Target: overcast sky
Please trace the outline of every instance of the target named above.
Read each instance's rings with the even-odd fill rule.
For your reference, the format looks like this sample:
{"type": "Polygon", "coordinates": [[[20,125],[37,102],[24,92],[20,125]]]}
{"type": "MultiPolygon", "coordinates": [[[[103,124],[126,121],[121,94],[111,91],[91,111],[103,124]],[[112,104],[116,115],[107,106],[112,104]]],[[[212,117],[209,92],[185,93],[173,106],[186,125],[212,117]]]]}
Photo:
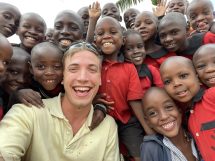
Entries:
{"type": "MultiPolygon", "coordinates": [[[[94,0],[0,0],[1,2],[5,2],[10,3],[18,7],[21,12],[22,13],[31,12],[35,12],[39,14],[44,18],[46,22],[48,27],[53,27],[53,24],[55,16],[61,11],[66,9],[70,9],[74,11],[76,11],[82,7],[84,6],[88,6],[94,2],[94,0]]],[[[152,9],[151,0],[144,0],[144,1],[135,6],[131,6],[134,8],[136,8],[141,11],[146,10],[151,11],[152,9]]],[[[100,1],[101,7],[105,4],[109,2],[117,2],[117,0],[98,0],[99,3],[100,1]]],[[[15,42],[19,41],[17,37],[15,36],[14,36],[8,40],[12,41],[10,42],[15,42]]],[[[212,0],[212,1],[215,6],[215,0],[212,0]]]]}
{"type": "MultiPolygon", "coordinates": [[[[63,10],[70,9],[74,11],[79,11],[77,10],[84,6],[88,6],[94,2],[93,0],[0,0],[1,2],[5,2],[10,3],[18,7],[21,12],[22,13],[31,12],[35,12],[39,14],[44,18],[46,22],[48,27],[53,27],[53,24],[55,16],[61,11],[63,10]]],[[[141,11],[146,10],[151,10],[152,7],[151,2],[150,0],[143,0],[145,1],[140,3],[136,6],[131,6],[138,9],[141,11]]],[[[117,2],[117,0],[98,0],[99,3],[100,1],[101,7],[105,4],[109,2],[117,2]]],[[[16,42],[20,40],[15,36],[12,36],[12,37],[8,39],[12,42],[16,42]]]]}

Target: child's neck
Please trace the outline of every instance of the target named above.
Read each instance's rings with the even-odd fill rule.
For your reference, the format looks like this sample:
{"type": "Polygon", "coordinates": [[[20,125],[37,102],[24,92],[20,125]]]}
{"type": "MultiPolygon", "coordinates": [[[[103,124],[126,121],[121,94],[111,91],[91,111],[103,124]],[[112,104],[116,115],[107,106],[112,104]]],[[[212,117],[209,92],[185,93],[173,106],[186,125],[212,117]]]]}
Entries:
{"type": "Polygon", "coordinates": [[[118,53],[107,54],[103,54],[104,56],[105,61],[106,60],[113,61],[117,61],[118,59],[118,54],[120,53],[116,52],[118,53]]]}
{"type": "Polygon", "coordinates": [[[152,52],[156,51],[161,48],[161,46],[156,44],[154,41],[154,39],[150,39],[144,42],[145,46],[146,54],[152,53],[152,52]]]}
{"type": "Polygon", "coordinates": [[[20,47],[26,51],[30,54],[31,54],[31,48],[28,48],[21,43],[20,46],[20,47]]]}
{"type": "Polygon", "coordinates": [[[183,148],[183,145],[188,143],[189,141],[190,143],[190,140],[187,135],[187,134],[183,128],[181,127],[179,131],[177,136],[170,138],[169,138],[174,145],[180,149],[182,146],[183,148]]]}

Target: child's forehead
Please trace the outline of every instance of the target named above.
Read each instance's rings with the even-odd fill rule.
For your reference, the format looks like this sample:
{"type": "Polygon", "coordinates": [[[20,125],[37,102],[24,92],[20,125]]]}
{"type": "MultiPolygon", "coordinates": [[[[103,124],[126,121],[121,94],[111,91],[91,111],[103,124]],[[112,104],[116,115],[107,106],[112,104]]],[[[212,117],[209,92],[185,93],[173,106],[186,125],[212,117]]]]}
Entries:
{"type": "Polygon", "coordinates": [[[26,23],[26,21],[30,23],[30,22],[34,21],[32,22],[37,23],[39,24],[37,25],[46,26],[45,20],[39,15],[35,13],[25,13],[27,14],[23,14],[21,17],[20,22],[21,24],[24,20],[26,23]]]}
{"type": "Polygon", "coordinates": [[[135,13],[136,14],[140,13],[139,10],[132,8],[130,8],[126,10],[124,14],[125,15],[127,15],[135,13]]]}
{"type": "Polygon", "coordinates": [[[87,13],[88,15],[88,7],[83,7],[79,9],[77,13],[80,15],[86,14],[87,13]]]}
{"type": "Polygon", "coordinates": [[[80,16],[76,13],[71,11],[63,11],[57,15],[55,19],[55,22],[61,21],[61,22],[66,21],[70,21],[73,22],[71,21],[81,24],[82,21],[80,16]]]}
{"type": "Polygon", "coordinates": [[[169,3],[169,4],[176,3],[181,3],[185,4],[187,2],[184,0],[170,0],[169,3]]]}
{"type": "Polygon", "coordinates": [[[214,57],[215,55],[215,44],[206,44],[208,45],[204,45],[199,48],[193,56],[193,62],[196,63],[194,62],[199,61],[197,60],[203,58],[207,55],[208,55],[212,57],[214,57]]]}
{"type": "Polygon", "coordinates": [[[119,30],[121,30],[121,26],[119,22],[115,19],[111,17],[105,17],[103,18],[97,23],[96,28],[113,27],[116,28],[119,30]]]}
{"type": "Polygon", "coordinates": [[[191,12],[195,12],[197,8],[200,8],[209,9],[213,11],[213,5],[210,0],[193,0],[188,6],[188,12],[193,11],[191,12]]]}
{"type": "Polygon", "coordinates": [[[117,8],[116,4],[112,3],[108,3],[104,5],[102,9],[103,10],[112,8],[116,8],[118,11],[118,6],[117,8]]]}
{"type": "Polygon", "coordinates": [[[139,20],[145,19],[149,19],[155,22],[157,22],[157,18],[152,14],[154,13],[149,12],[145,12],[145,11],[137,15],[136,19],[139,20]]]}

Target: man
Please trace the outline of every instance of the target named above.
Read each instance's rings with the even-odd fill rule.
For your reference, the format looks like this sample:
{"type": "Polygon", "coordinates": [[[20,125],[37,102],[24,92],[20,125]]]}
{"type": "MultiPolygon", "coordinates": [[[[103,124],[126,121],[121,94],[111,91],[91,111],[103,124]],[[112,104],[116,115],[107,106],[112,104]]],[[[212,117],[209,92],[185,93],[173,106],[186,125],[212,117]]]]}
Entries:
{"type": "Polygon", "coordinates": [[[119,161],[119,156],[117,132],[117,127],[114,121],[110,116],[106,116],[97,128],[91,131],[89,128],[92,120],[93,110],[92,101],[98,90],[99,86],[101,83],[101,64],[99,56],[95,48],[90,44],[83,42],[79,42],[79,43],[72,45],[69,50],[65,53],[63,60],[64,70],[63,74],[64,78],[62,82],[65,89],[65,95],[61,94],[57,97],[49,99],[43,100],[45,108],[40,109],[36,107],[29,108],[22,104],[17,104],[9,111],[0,124],[0,161],[24,160],[29,161],[113,161],[119,161]]]}

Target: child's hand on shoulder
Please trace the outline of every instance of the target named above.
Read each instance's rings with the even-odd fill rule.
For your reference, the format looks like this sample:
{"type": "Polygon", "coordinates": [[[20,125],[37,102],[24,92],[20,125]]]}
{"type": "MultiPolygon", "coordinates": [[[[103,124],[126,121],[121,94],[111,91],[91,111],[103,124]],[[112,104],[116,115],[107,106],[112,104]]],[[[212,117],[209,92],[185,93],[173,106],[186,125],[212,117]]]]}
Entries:
{"type": "Polygon", "coordinates": [[[39,108],[42,107],[44,107],[44,105],[41,98],[41,95],[37,92],[31,89],[22,89],[17,92],[18,99],[19,101],[27,106],[31,107],[33,105],[39,108]]]}

